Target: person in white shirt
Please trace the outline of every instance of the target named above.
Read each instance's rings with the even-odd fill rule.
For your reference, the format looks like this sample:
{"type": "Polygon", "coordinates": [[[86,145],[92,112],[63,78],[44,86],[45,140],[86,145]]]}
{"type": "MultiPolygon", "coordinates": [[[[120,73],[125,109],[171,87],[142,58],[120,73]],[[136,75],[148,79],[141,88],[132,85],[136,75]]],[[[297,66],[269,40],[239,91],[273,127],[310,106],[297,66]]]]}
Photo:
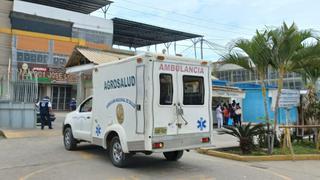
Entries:
{"type": "Polygon", "coordinates": [[[216,117],[218,125],[218,128],[222,128],[223,124],[223,113],[222,108],[220,104],[218,104],[216,108],[216,117]]]}

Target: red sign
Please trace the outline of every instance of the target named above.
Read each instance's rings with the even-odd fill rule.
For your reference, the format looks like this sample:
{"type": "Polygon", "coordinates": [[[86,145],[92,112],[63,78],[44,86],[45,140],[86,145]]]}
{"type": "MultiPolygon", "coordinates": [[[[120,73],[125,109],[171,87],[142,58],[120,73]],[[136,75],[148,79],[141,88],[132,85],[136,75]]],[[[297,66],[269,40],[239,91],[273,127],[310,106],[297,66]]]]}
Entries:
{"type": "Polygon", "coordinates": [[[32,71],[47,72],[48,70],[48,68],[40,67],[34,67],[33,66],[32,71]]]}

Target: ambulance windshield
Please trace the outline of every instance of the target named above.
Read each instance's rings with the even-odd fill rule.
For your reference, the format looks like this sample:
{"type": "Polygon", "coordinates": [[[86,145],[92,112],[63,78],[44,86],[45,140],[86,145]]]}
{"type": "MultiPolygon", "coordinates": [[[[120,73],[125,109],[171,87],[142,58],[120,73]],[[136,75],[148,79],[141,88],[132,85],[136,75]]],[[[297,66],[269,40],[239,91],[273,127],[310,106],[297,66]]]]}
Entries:
{"type": "Polygon", "coordinates": [[[173,90],[172,75],[170,74],[160,74],[160,105],[170,105],[172,104],[173,96],[173,90]]]}
{"type": "Polygon", "coordinates": [[[203,77],[193,76],[183,76],[183,84],[184,88],[183,97],[183,104],[186,105],[203,105],[204,103],[204,88],[203,77]]]}

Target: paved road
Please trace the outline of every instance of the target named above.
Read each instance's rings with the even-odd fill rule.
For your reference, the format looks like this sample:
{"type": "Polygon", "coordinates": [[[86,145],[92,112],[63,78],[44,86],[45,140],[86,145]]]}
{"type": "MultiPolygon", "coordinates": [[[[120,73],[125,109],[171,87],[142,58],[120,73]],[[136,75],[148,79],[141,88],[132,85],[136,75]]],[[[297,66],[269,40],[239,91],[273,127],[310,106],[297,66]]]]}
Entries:
{"type": "Polygon", "coordinates": [[[159,154],[148,156],[138,154],[132,158],[128,168],[120,169],[113,166],[107,157],[104,150],[95,146],[87,145],[80,146],[79,150],[71,152],[64,150],[61,136],[53,137],[23,138],[18,139],[0,140],[0,180],[27,180],[76,179],[115,180],[130,179],[134,180],[141,179],[208,179],[306,179],[320,179],[320,173],[318,169],[320,165],[319,161],[303,161],[293,162],[289,161],[283,162],[251,163],[246,163],[221,159],[199,154],[195,152],[185,153],[183,158],[177,162],[168,162],[159,154]]]}
{"type": "MultiPolygon", "coordinates": [[[[246,163],[222,159],[204,155],[193,152],[186,152],[181,160],[177,162],[167,162],[161,154],[155,154],[148,156],[137,154],[131,160],[128,167],[123,169],[117,168],[112,165],[104,150],[98,147],[86,144],[81,145],[77,151],[66,151],[63,146],[61,134],[53,136],[49,136],[9,139],[0,139],[0,180],[63,180],[67,179],[84,180],[90,179],[97,180],[115,180],[162,179],[167,180],[174,179],[181,180],[188,179],[192,180],[225,179],[257,179],[261,180],[266,179],[303,179],[307,180],[316,179],[320,179],[320,173],[319,169],[320,165],[320,161],[300,161],[294,162],[290,161],[280,162],[266,162],[246,163]]],[[[58,131],[58,124],[56,128],[58,131]]]]}

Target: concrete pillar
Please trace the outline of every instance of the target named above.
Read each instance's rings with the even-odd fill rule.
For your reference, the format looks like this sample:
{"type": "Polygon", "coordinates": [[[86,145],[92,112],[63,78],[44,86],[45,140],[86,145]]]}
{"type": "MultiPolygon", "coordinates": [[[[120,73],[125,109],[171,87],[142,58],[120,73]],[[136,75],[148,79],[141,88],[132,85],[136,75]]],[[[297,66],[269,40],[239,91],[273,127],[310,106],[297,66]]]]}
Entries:
{"type": "MultiPolygon", "coordinates": [[[[46,87],[46,91],[45,96],[49,96],[51,99],[51,101],[53,97],[52,96],[52,89],[51,85],[47,85],[46,87]]],[[[42,98],[44,97],[39,97],[42,98]]]]}
{"type": "Polygon", "coordinates": [[[12,80],[17,80],[18,76],[17,78],[18,71],[17,54],[17,40],[16,35],[12,35],[12,60],[11,58],[12,68],[11,66],[12,70],[12,80]]]}
{"type": "Polygon", "coordinates": [[[47,63],[49,67],[53,66],[54,63],[53,62],[54,48],[54,40],[49,40],[48,43],[49,47],[48,45],[49,49],[48,47],[48,54],[49,54],[48,58],[48,62],[47,63]]]}
{"type": "Polygon", "coordinates": [[[77,91],[77,100],[78,104],[83,101],[85,97],[84,84],[84,75],[81,71],[78,75],[77,91]]]}

